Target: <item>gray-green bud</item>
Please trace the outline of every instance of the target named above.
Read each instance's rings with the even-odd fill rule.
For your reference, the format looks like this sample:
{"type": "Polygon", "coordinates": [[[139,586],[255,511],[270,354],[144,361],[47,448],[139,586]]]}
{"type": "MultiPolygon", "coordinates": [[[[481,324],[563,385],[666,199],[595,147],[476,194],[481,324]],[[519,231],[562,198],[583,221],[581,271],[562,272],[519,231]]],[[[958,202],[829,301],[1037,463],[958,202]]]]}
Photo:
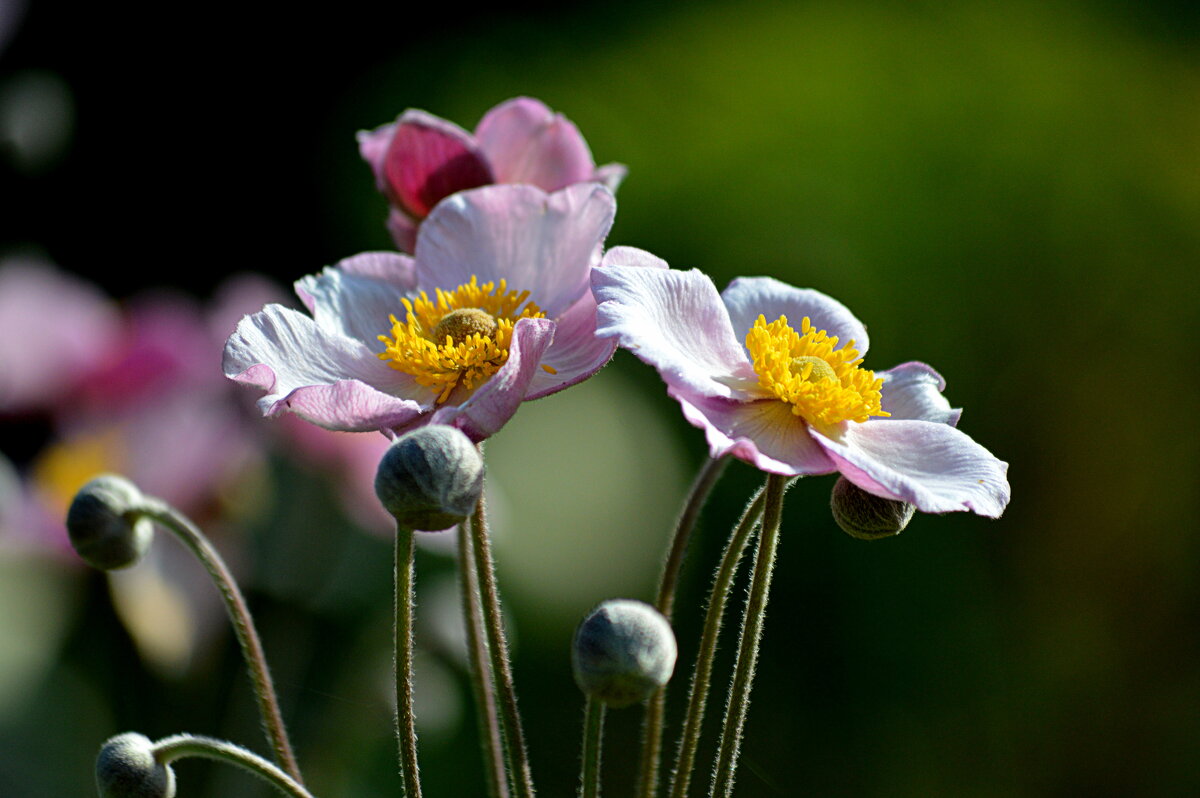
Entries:
{"type": "Polygon", "coordinates": [[[102,746],[96,761],[96,782],[100,798],[173,798],[175,794],[175,781],[174,774],[170,767],[157,761],[154,755],[153,743],[145,736],[135,732],[128,732],[111,738],[102,746]]]}
{"type": "Polygon", "coordinates": [[[475,445],[458,429],[442,425],[428,425],[409,432],[396,439],[381,459],[375,481],[376,494],[385,508],[397,521],[400,526],[412,530],[441,530],[459,523],[472,513],[482,494],[485,468],[482,458],[475,445]]]}
{"type": "Polygon", "coordinates": [[[834,519],[843,530],[853,537],[865,540],[874,540],[899,534],[907,525],[915,513],[915,506],[906,502],[876,496],[855,485],[844,477],[839,477],[833,489],[831,497],[831,508],[834,519]]]}
{"type": "Polygon", "coordinates": [[[70,540],[77,553],[92,566],[104,570],[111,570],[129,567],[138,562],[148,549],[153,539],[153,524],[141,511],[145,498],[130,481],[117,475],[105,474],[94,478],[85,484],[75,496],[68,510],[66,522],[70,540]]]}
{"type": "Polygon", "coordinates": [[[572,664],[576,683],[585,694],[594,697],[615,708],[629,706],[646,699],[667,683],[673,672],[677,655],[677,644],[669,622],[653,607],[643,602],[626,599],[613,599],[601,603],[582,621],[575,635],[572,653],[572,664]]]}

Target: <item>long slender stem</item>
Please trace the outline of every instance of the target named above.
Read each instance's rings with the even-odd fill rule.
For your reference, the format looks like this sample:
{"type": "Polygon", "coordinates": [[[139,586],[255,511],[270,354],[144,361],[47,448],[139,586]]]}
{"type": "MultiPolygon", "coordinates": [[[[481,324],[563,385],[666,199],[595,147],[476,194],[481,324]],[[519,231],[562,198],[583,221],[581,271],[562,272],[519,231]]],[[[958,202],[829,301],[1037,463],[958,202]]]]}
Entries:
{"type": "Polygon", "coordinates": [[[405,788],[404,794],[409,798],[420,798],[421,792],[418,761],[413,694],[413,665],[414,571],[415,535],[413,530],[398,526],[395,547],[395,586],[394,665],[397,701],[396,716],[396,729],[402,775],[405,788]]]}
{"type": "Polygon", "coordinates": [[[485,766],[489,798],[508,798],[509,793],[504,761],[504,751],[489,660],[489,652],[484,635],[478,584],[475,574],[474,559],[468,525],[464,522],[457,526],[460,581],[464,620],[467,633],[470,666],[469,670],[477,709],[478,728],[485,766]]]}
{"type": "MultiPolygon", "coordinates": [[[[677,522],[668,553],[663,565],[655,607],[671,622],[679,576],[686,551],[700,512],[712,488],[723,473],[729,462],[729,458],[707,459],[695,478],[677,522]]],[[[655,798],[658,786],[667,685],[653,693],[647,704],[642,724],[642,747],[638,795],[642,798],[655,798]]]]}
{"type": "Polygon", "coordinates": [[[164,501],[147,497],[141,510],[148,516],[175,534],[201,562],[212,578],[224,602],[244,657],[257,701],[262,723],[278,764],[299,784],[304,783],[284,726],[276,694],[260,640],[244,598],[222,558],[196,525],[164,501]]]}
{"type": "Polygon", "coordinates": [[[732,793],[736,768],[758,656],[761,635],[777,549],[784,494],[789,478],[771,473],[767,478],[764,517],[748,599],[744,616],[733,681],[731,685],[717,761],[714,768],[711,795],[715,798],[729,798],[732,793]]]}
{"type": "Polygon", "coordinates": [[[480,586],[484,621],[496,690],[504,718],[503,728],[514,792],[521,798],[532,798],[535,794],[521,720],[518,708],[500,606],[489,537],[486,526],[486,512],[482,497],[471,518],[471,533],[477,577],[480,586]]]}
{"type": "Polygon", "coordinates": [[[588,696],[586,704],[583,736],[580,791],[581,798],[599,798],[601,785],[600,770],[604,718],[606,708],[604,703],[593,696],[588,696]]]}
{"type": "Polygon", "coordinates": [[[167,765],[177,760],[188,757],[201,757],[225,762],[244,769],[270,783],[281,792],[294,798],[314,798],[304,786],[270,762],[244,748],[225,741],[196,735],[180,734],[157,741],[153,747],[154,758],[161,764],[167,765]]]}
{"type": "Polygon", "coordinates": [[[741,558],[750,536],[762,514],[764,501],[761,487],[744,512],[740,522],[731,535],[713,580],[708,601],[702,634],[689,692],[685,724],[680,740],[669,792],[670,798],[683,798],[689,789],[711,682],[711,676],[726,603],[741,558]]]}

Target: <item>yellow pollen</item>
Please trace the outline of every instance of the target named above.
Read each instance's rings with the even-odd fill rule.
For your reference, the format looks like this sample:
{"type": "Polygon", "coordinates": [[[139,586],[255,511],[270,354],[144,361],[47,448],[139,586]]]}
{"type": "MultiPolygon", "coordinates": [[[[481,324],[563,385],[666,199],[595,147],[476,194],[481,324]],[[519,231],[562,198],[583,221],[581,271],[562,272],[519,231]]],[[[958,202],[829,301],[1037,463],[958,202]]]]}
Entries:
{"type": "Polygon", "coordinates": [[[31,476],[41,495],[59,511],[65,512],[77,492],[87,481],[101,473],[124,471],[127,458],[121,430],[114,426],[55,442],[42,451],[32,465],[31,476]]]}
{"type": "Polygon", "coordinates": [[[424,291],[412,299],[401,299],[406,311],[403,322],[391,315],[391,334],[377,336],[386,348],[378,356],[393,368],[413,376],[419,384],[438,391],[437,403],[444,403],[456,387],[474,388],[496,373],[508,358],[513,326],[521,318],[544,318],[545,314],[533,302],[527,302],[529,292],[509,291],[505,280],[480,285],[474,275],[469,282],[449,291],[437,289],[433,300],[424,291]]]}
{"type": "Polygon", "coordinates": [[[760,388],[770,396],[791,404],[793,413],[813,425],[827,427],[846,421],[864,422],[870,417],[889,416],[881,408],[882,378],[876,378],[873,372],[857,367],[862,362],[852,340],[839,349],[839,339],[813,327],[808,317],[804,318],[799,332],[790,327],[785,315],[770,324],[761,314],[745,338],[760,388]]]}

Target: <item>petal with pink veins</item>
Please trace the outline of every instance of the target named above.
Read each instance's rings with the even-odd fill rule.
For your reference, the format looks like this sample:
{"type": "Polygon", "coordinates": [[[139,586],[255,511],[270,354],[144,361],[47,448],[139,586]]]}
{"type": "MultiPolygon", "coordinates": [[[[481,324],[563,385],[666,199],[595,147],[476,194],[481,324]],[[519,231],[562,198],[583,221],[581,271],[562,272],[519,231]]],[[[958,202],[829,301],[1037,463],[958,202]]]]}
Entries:
{"type": "Polygon", "coordinates": [[[610,265],[594,270],[592,276],[593,292],[598,303],[596,335],[603,337],[615,337],[620,345],[657,369],[670,388],[692,395],[741,399],[747,398],[742,382],[756,380],[743,348],[735,334],[716,288],[708,277],[698,270],[687,271],[610,265]]]}
{"type": "Polygon", "coordinates": [[[548,194],[532,186],[504,185],[490,186],[457,194],[440,204],[422,225],[415,255],[419,286],[432,294],[433,288],[452,289],[476,276],[481,284],[506,278],[508,290],[531,291],[531,298],[551,319],[565,312],[587,290],[589,273],[597,250],[610,229],[615,213],[615,200],[608,190],[597,184],[581,184],[548,194]]]}
{"type": "Polygon", "coordinates": [[[781,316],[787,316],[789,325],[799,333],[803,317],[809,317],[812,325],[839,339],[838,348],[846,346],[852,339],[860,356],[865,356],[869,344],[866,328],[845,305],[818,291],[793,287],[773,278],[764,277],[735,278],[721,295],[735,330],[743,339],[760,315],[765,316],[766,322],[773,322],[781,316]]]}
{"type": "Polygon", "coordinates": [[[1000,517],[1009,499],[1010,491],[1006,476],[1008,466],[956,428],[943,423],[903,419],[894,421],[874,420],[860,424],[846,423],[832,436],[810,427],[811,435],[826,451],[846,478],[869,493],[914,504],[921,512],[938,513],[966,510],[990,517],[1000,517]]]}
{"type": "Polygon", "coordinates": [[[536,99],[520,97],[498,105],[487,113],[476,128],[476,138],[494,171],[496,182],[533,184],[547,191],[554,191],[574,183],[592,180],[595,169],[594,161],[585,141],[574,124],[536,99]]]}

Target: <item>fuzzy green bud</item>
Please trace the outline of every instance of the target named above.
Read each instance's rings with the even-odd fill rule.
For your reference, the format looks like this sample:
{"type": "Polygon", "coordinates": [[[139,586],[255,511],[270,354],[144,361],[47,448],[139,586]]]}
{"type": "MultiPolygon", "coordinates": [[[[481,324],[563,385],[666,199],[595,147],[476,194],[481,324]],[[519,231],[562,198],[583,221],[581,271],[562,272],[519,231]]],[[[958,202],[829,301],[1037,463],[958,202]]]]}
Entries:
{"type": "Polygon", "coordinates": [[[376,494],[385,508],[397,521],[400,526],[412,530],[441,530],[462,522],[472,513],[482,494],[485,468],[482,458],[475,445],[458,429],[442,425],[428,425],[412,431],[396,439],[381,459],[375,481],[376,494]]]}
{"type": "Polygon", "coordinates": [[[72,546],[81,557],[92,566],[105,571],[130,567],[140,560],[150,546],[153,536],[152,522],[141,512],[145,497],[130,481],[117,475],[105,474],[91,479],[78,491],[68,510],[66,524],[72,546]]]}
{"type": "Polygon", "coordinates": [[[576,683],[585,694],[592,696],[615,708],[629,706],[649,698],[654,692],[666,684],[673,672],[677,655],[675,636],[666,618],[653,607],[643,602],[626,599],[615,599],[602,602],[581,623],[575,635],[572,653],[572,664],[576,683]]]}
{"type": "Polygon", "coordinates": [[[833,489],[831,497],[831,508],[834,519],[843,530],[853,537],[865,540],[873,540],[898,535],[907,525],[915,513],[915,506],[907,502],[879,497],[867,492],[843,477],[839,477],[833,489]]]}
{"type": "Polygon", "coordinates": [[[174,774],[170,767],[157,761],[154,755],[153,743],[146,737],[136,732],[129,732],[110,738],[102,747],[96,761],[96,782],[100,798],[175,798],[175,781],[174,774]]]}

